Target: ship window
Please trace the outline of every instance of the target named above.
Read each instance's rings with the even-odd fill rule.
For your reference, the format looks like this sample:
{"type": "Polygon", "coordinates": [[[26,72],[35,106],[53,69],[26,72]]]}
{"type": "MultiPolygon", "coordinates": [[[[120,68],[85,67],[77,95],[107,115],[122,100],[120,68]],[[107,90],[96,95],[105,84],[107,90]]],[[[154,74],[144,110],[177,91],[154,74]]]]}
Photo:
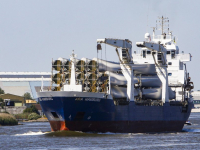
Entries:
{"type": "Polygon", "coordinates": [[[146,58],[146,51],[144,49],[143,54],[143,58],[146,58]]]}
{"type": "Polygon", "coordinates": [[[122,56],[126,57],[126,53],[122,53],[122,56]]]}
{"type": "Polygon", "coordinates": [[[147,54],[151,54],[151,51],[147,51],[147,54]]]}
{"type": "Polygon", "coordinates": [[[158,54],[158,60],[162,60],[161,54],[158,54]]]}
{"type": "Polygon", "coordinates": [[[175,58],[175,51],[171,51],[171,57],[174,58],[175,58]]]}
{"type": "Polygon", "coordinates": [[[170,51],[167,51],[167,54],[170,54],[170,51]]]}
{"type": "Polygon", "coordinates": [[[126,51],[127,50],[122,50],[122,56],[125,57],[127,56],[126,51]]]}
{"type": "Polygon", "coordinates": [[[181,95],[182,95],[182,91],[179,91],[178,94],[181,95]]]}
{"type": "Polygon", "coordinates": [[[59,118],[56,112],[51,112],[54,118],[59,118]]]}
{"type": "Polygon", "coordinates": [[[168,65],[172,65],[172,62],[168,62],[168,65]]]}
{"type": "Polygon", "coordinates": [[[172,73],[168,73],[168,76],[172,76],[172,73]]]}

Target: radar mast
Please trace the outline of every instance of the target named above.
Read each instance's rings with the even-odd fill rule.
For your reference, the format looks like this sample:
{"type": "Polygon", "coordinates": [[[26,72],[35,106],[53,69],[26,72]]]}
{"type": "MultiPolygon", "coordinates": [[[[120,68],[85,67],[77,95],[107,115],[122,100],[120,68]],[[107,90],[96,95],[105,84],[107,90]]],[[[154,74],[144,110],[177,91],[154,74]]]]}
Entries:
{"type": "MultiPolygon", "coordinates": [[[[161,30],[162,36],[164,34],[164,30],[166,30],[166,28],[164,27],[168,26],[167,31],[168,29],[168,35],[169,33],[169,21],[168,17],[165,17],[161,16],[163,17],[158,17],[159,21],[158,21],[160,28],[157,29],[160,30],[161,30]],[[165,24],[168,23],[168,25],[165,24]]],[[[157,22],[157,21],[156,20],[156,22],[157,22]]]]}

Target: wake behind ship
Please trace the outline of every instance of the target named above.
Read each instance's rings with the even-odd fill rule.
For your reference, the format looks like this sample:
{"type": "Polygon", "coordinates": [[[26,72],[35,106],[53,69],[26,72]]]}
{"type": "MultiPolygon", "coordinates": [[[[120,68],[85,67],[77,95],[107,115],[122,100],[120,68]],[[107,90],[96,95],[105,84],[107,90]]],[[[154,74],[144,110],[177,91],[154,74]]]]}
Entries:
{"type": "MultiPolygon", "coordinates": [[[[136,45],[142,49],[137,53],[135,50],[132,55],[132,42],[127,39],[115,39],[109,38],[97,40],[97,51],[102,50],[101,45],[103,43],[116,47],[116,52],[119,58],[119,63],[103,60],[98,58],[90,59],[85,58],[77,59],[73,51],[70,59],[59,58],[52,63],[52,73],[58,71],[52,77],[52,82],[57,85],[52,90],[48,91],[41,90],[38,94],[38,99],[44,112],[50,123],[52,131],[67,130],[88,132],[109,132],[132,133],[155,132],[174,132],[181,131],[190,114],[193,104],[191,97],[191,91],[193,84],[190,80],[189,73],[187,73],[185,62],[191,61],[191,54],[179,53],[179,49],[174,40],[171,32],[165,33],[162,31],[161,35],[155,36],[155,30],[154,28],[152,41],[150,34],[146,33],[144,42],[137,42],[136,45]]],[[[162,16],[162,28],[164,25],[164,19],[162,16]]]]}

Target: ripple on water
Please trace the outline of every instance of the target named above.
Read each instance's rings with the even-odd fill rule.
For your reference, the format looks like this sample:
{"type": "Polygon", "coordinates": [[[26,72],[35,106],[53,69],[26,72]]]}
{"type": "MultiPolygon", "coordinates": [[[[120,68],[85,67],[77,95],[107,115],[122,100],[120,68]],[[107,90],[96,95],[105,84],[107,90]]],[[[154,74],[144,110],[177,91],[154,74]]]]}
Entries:
{"type": "Polygon", "coordinates": [[[28,131],[30,132],[20,134],[16,134],[13,136],[21,136],[34,135],[42,135],[47,134],[41,131],[36,132],[28,131]]]}
{"type": "Polygon", "coordinates": [[[183,129],[183,132],[200,132],[200,129],[183,129]]]}
{"type": "Polygon", "coordinates": [[[23,123],[23,125],[9,127],[11,126],[0,127],[0,149],[36,149],[73,149],[81,149],[85,150],[90,149],[152,149],[156,150],[165,149],[174,149],[172,150],[181,149],[199,149],[200,145],[199,143],[200,139],[199,133],[200,131],[200,125],[198,124],[200,121],[200,114],[199,117],[191,118],[190,121],[195,124],[188,126],[184,126],[183,132],[167,133],[109,133],[111,132],[103,133],[88,133],[68,131],[60,132],[50,132],[51,128],[48,122],[40,123],[23,123]]]}

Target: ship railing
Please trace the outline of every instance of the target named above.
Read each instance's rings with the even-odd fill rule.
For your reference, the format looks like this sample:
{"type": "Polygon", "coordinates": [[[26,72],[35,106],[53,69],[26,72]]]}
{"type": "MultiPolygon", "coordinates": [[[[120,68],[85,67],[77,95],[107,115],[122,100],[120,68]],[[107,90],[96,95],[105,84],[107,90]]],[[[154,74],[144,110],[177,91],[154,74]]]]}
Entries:
{"type": "Polygon", "coordinates": [[[187,102],[183,101],[170,101],[170,106],[183,106],[187,105],[187,102]]]}
{"type": "Polygon", "coordinates": [[[182,87],[182,84],[175,84],[169,83],[168,86],[173,87],[182,87]]]}
{"type": "Polygon", "coordinates": [[[166,39],[170,40],[171,39],[171,35],[156,35],[152,38],[155,39],[159,39],[157,40],[166,39]]]}
{"type": "Polygon", "coordinates": [[[148,99],[146,100],[136,100],[135,103],[136,105],[143,106],[163,106],[163,102],[160,100],[154,100],[148,99]]]}

